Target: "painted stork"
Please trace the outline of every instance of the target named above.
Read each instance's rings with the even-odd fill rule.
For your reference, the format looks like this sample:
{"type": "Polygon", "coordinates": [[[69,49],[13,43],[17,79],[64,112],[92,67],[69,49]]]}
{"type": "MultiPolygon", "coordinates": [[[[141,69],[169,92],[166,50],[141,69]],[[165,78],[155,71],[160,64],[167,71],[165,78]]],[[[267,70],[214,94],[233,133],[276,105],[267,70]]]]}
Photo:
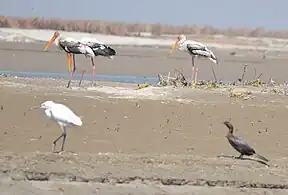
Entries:
{"type": "MultiPolygon", "coordinates": [[[[80,54],[91,57],[91,60],[94,56],[95,58],[95,55],[92,49],[88,46],[73,38],[67,37],[62,36],[58,31],[55,31],[53,35],[49,41],[46,45],[44,49],[46,51],[54,41],[56,45],[60,50],[64,50],[66,52],[67,56],[67,60],[68,70],[70,73],[70,78],[68,83],[67,88],[69,88],[75,72],[76,71],[75,58],[75,54],[80,54]],[[73,59],[73,68],[71,71],[71,60],[72,62],[71,56],[73,59]]],[[[82,71],[82,75],[81,78],[83,77],[84,71],[82,71]]],[[[81,84],[81,80],[80,79],[79,85],[81,84]]],[[[93,61],[92,59],[92,63],[94,63],[93,61]]]]}
{"type": "MultiPolygon", "coordinates": [[[[216,57],[212,51],[206,46],[203,44],[202,43],[190,40],[187,40],[185,35],[181,34],[183,35],[178,36],[176,41],[175,42],[172,46],[170,53],[171,56],[175,49],[177,49],[180,51],[184,52],[188,52],[192,57],[192,64],[191,81],[192,84],[193,80],[193,76],[194,78],[194,82],[196,85],[198,74],[198,68],[196,68],[195,63],[195,57],[198,57],[207,58],[213,62],[213,63],[218,64],[218,61],[216,57]]],[[[214,71],[213,66],[211,66],[215,79],[217,82],[216,76],[214,71]]]]}
{"type": "MultiPolygon", "coordinates": [[[[92,82],[94,82],[96,68],[94,62],[93,57],[95,56],[100,56],[107,57],[111,59],[116,55],[116,50],[111,47],[101,42],[96,39],[90,38],[84,38],[80,40],[80,42],[88,46],[93,50],[94,54],[94,56],[90,56],[92,61],[93,66],[92,75],[92,82]]],[[[82,76],[80,82],[81,82],[83,75],[82,76]]]]}

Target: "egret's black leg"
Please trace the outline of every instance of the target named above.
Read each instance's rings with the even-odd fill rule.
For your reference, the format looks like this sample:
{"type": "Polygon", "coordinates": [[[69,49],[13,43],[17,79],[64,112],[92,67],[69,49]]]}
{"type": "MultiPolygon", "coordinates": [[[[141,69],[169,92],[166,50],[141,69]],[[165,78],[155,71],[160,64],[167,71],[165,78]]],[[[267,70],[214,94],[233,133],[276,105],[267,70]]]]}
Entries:
{"type": "Polygon", "coordinates": [[[53,142],[53,152],[55,152],[56,143],[57,143],[59,139],[60,139],[64,136],[63,133],[54,141],[53,142]]]}
{"type": "Polygon", "coordinates": [[[64,151],[64,147],[66,139],[67,134],[66,133],[66,127],[65,126],[61,126],[62,131],[63,143],[62,141],[61,151],[60,152],[64,151]]]}
{"type": "Polygon", "coordinates": [[[64,151],[64,147],[67,135],[66,133],[67,132],[63,133],[63,140],[62,144],[61,151],[64,151]]]}

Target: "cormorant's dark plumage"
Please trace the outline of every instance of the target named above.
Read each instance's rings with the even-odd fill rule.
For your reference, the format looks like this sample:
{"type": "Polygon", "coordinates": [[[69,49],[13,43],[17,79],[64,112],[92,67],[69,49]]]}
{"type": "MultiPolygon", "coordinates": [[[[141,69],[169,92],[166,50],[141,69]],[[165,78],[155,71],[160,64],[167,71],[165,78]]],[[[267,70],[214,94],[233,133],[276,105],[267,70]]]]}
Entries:
{"type": "Polygon", "coordinates": [[[253,155],[264,161],[268,162],[268,159],[258,154],[256,154],[255,150],[246,143],[246,142],[239,138],[233,135],[233,130],[234,130],[233,126],[229,121],[225,121],[224,124],[229,130],[227,134],[226,133],[226,137],[233,148],[239,152],[240,154],[239,158],[242,158],[244,154],[245,155],[249,156],[253,155]]]}

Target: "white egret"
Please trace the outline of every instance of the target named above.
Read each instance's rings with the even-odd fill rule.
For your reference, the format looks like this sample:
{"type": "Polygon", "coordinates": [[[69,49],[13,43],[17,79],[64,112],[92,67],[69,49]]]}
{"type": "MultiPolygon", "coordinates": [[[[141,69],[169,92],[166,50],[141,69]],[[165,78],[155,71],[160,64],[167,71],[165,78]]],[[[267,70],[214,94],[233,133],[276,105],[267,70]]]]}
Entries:
{"type": "MultiPolygon", "coordinates": [[[[207,58],[213,62],[213,63],[218,64],[218,61],[216,57],[212,51],[206,46],[203,44],[202,43],[190,40],[187,40],[185,35],[181,34],[183,35],[178,36],[176,41],[175,42],[172,46],[172,50],[170,51],[170,55],[172,55],[172,54],[176,48],[180,51],[184,52],[188,52],[192,57],[192,65],[191,82],[193,82],[193,76],[195,84],[197,82],[198,72],[198,68],[196,68],[195,63],[194,61],[196,56],[207,58]]],[[[216,76],[214,72],[213,66],[211,66],[216,82],[217,80],[216,76]]]]}
{"type": "Polygon", "coordinates": [[[45,102],[40,105],[42,106],[39,106],[31,108],[31,110],[37,108],[43,108],[45,109],[45,113],[48,118],[55,121],[56,122],[60,125],[62,132],[62,134],[54,141],[53,142],[53,150],[51,151],[55,152],[55,150],[56,144],[59,139],[63,137],[62,147],[61,148],[60,152],[64,151],[64,147],[67,134],[65,129],[74,126],[82,126],[82,121],[80,117],[79,117],[71,110],[66,106],[62,104],[56,103],[52,101],[45,101],[45,102]]]}

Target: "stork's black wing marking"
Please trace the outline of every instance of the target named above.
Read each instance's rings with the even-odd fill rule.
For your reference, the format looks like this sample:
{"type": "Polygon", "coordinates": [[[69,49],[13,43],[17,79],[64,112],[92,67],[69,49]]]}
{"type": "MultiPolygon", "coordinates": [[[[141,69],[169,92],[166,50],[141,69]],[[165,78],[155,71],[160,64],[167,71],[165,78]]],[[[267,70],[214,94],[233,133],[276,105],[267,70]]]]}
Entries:
{"type": "Polygon", "coordinates": [[[201,45],[195,44],[187,44],[187,48],[190,53],[191,54],[196,56],[209,57],[210,57],[210,54],[211,56],[209,49],[208,51],[207,47],[201,45]]]}
{"type": "Polygon", "coordinates": [[[195,44],[187,44],[187,48],[191,53],[194,49],[195,50],[207,51],[207,48],[204,46],[199,45],[195,44]]]}
{"type": "Polygon", "coordinates": [[[211,57],[211,53],[207,51],[199,50],[193,50],[191,53],[191,54],[196,55],[203,57],[211,57]]]}
{"type": "Polygon", "coordinates": [[[60,44],[59,44],[63,50],[64,50],[69,53],[80,54],[82,54],[82,51],[81,53],[80,48],[82,44],[80,42],[76,42],[62,41],[64,42],[60,42],[60,44]]]}
{"type": "Polygon", "coordinates": [[[100,48],[102,44],[97,43],[93,42],[90,42],[86,43],[86,44],[93,49],[98,48],[100,48]]]}
{"type": "Polygon", "coordinates": [[[96,56],[100,55],[101,56],[112,56],[116,55],[116,51],[113,48],[103,44],[95,43],[88,43],[87,45],[92,48],[93,51],[95,55],[96,56]]]}

